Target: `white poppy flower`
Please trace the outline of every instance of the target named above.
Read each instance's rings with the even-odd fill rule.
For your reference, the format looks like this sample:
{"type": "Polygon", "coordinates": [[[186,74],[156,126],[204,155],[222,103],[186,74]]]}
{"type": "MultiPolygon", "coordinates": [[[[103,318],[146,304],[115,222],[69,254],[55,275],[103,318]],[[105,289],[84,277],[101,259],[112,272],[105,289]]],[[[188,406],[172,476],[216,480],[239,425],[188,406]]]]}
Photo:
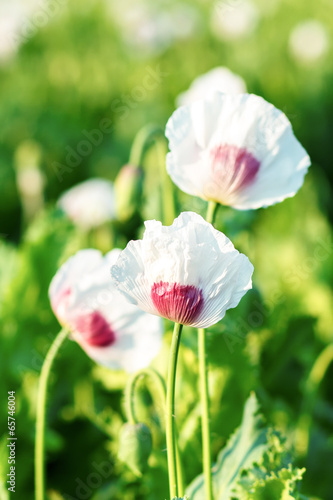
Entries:
{"type": "Polygon", "coordinates": [[[120,250],[114,249],[103,257],[99,251],[87,249],[80,251],[68,260],[58,271],[50,284],[49,293],[52,308],[60,323],[71,330],[73,339],[78,342],[88,355],[98,363],[114,369],[123,369],[130,372],[146,367],[158,353],[161,347],[163,328],[161,319],[143,312],[139,308],[132,305],[119,293],[113,284],[109,272],[110,267],[117,260],[120,250]]]}
{"type": "Polygon", "coordinates": [[[289,40],[289,48],[294,58],[301,63],[311,63],[315,62],[327,53],[329,46],[329,37],[325,26],[319,21],[313,19],[302,22],[295,26],[291,33],[289,40]]]}
{"type": "Polygon", "coordinates": [[[112,18],[119,26],[121,30],[121,34],[125,41],[139,56],[157,54],[170,46],[176,39],[185,39],[198,32],[198,28],[200,23],[200,16],[197,10],[189,4],[181,4],[167,5],[165,9],[152,2],[140,2],[137,0],[126,0],[120,3],[114,2],[109,2],[109,7],[112,18]]]}
{"type": "Polygon", "coordinates": [[[243,210],[269,206],[295,194],[301,186],[310,163],[307,153],[294,136],[290,122],[284,114],[262,98],[251,94],[231,95],[216,93],[206,99],[178,109],[173,113],[166,126],[166,135],[169,140],[170,152],[167,156],[167,170],[175,184],[186,193],[243,210]]]}
{"type": "Polygon", "coordinates": [[[4,1],[0,2],[0,65],[12,59],[16,54],[23,43],[30,39],[58,13],[63,6],[65,0],[58,0],[51,5],[48,5],[48,2],[41,2],[38,0],[12,0],[10,1],[4,1]]]}
{"type": "Polygon", "coordinates": [[[192,212],[184,212],[167,228],[155,220],[145,222],[146,230],[142,240],[131,241],[120,254],[116,263],[110,270],[115,284],[128,300],[147,312],[164,317],[178,323],[204,328],[211,326],[223,318],[227,309],[235,307],[247,290],[251,288],[251,276],[254,268],[246,256],[238,252],[228,238],[222,233],[216,230],[199,215],[192,212]]]}
{"type": "Polygon", "coordinates": [[[190,104],[198,100],[203,99],[210,93],[217,91],[230,94],[246,93],[246,85],[244,80],[239,76],[235,74],[227,68],[223,67],[217,67],[200,76],[195,79],[188,90],[179,95],[176,102],[178,106],[190,104]]]}
{"type": "Polygon", "coordinates": [[[66,214],[73,223],[86,230],[96,227],[111,220],[115,219],[116,215],[114,187],[112,182],[102,179],[94,178],[96,179],[89,179],[71,188],[62,194],[58,201],[58,205],[66,214]]]}
{"type": "Polygon", "coordinates": [[[231,41],[252,35],[256,28],[260,19],[260,12],[257,6],[250,0],[230,0],[226,2],[216,2],[212,11],[211,20],[211,28],[216,37],[224,41],[231,41]]]}

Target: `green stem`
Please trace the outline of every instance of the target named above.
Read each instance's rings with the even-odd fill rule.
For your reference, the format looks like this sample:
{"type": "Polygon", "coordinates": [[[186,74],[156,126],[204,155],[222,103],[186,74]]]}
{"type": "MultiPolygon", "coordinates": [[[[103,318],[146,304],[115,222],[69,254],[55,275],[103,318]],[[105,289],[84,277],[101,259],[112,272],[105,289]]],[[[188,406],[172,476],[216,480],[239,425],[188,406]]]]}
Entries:
{"type": "Polygon", "coordinates": [[[305,385],[305,397],[303,403],[302,413],[299,419],[296,430],[295,443],[295,447],[298,455],[303,456],[307,454],[309,443],[311,425],[312,425],[313,414],[318,388],[326,373],[330,365],[333,361],[333,344],[329,344],[322,351],[317,358],[311,370],[305,385]]]}
{"type": "Polygon", "coordinates": [[[167,384],[166,422],[166,431],[167,451],[169,476],[170,498],[178,497],[177,461],[175,429],[175,392],[176,370],[181,334],[183,325],[175,323],[170,353],[169,362],[167,384]]]}
{"type": "Polygon", "coordinates": [[[160,174],[160,186],[162,209],[162,221],[164,225],[171,225],[176,217],[176,205],[175,198],[174,185],[171,180],[167,172],[166,167],[166,159],[167,149],[166,142],[161,140],[162,141],[156,141],[157,158],[157,162],[159,166],[160,174]]]}
{"type": "Polygon", "coordinates": [[[182,498],[185,492],[184,479],[184,473],[183,466],[180,454],[178,443],[177,434],[176,435],[176,451],[177,471],[178,489],[178,493],[181,498],[182,498]]]}
{"type": "Polygon", "coordinates": [[[154,140],[155,136],[164,136],[162,129],[154,125],[147,125],[140,129],[135,138],[133,142],[130,154],[129,161],[130,165],[142,166],[142,161],[147,149],[150,145],[150,143],[154,140]]]}
{"type": "Polygon", "coordinates": [[[158,372],[150,368],[146,368],[134,374],[127,385],[125,392],[125,408],[127,419],[131,424],[135,424],[141,422],[137,418],[135,412],[135,405],[134,407],[135,400],[134,396],[137,383],[145,377],[149,377],[154,383],[157,393],[159,400],[162,401],[163,415],[165,411],[166,391],[165,383],[163,379],[158,372]]]}
{"type": "Polygon", "coordinates": [[[317,390],[326,373],[329,366],[333,360],[333,344],[328,344],[319,355],[316,360],[311,370],[308,378],[306,383],[306,387],[309,394],[314,394],[317,390]]]}
{"type": "Polygon", "coordinates": [[[204,329],[198,329],[198,344],[199,366],[200,387],[201,401],[202,437],[203,459],[203,466],[205,485],[205,500],[213,500],[212,484],[211,463],[210,429],[209,406],[208,383],[208,372],[206,346],[206,337],[204,329]]]}
{"type": "Polygon", "coordinates": [[[67,329],[62,329],[56,337],[48,351],[42,367],[39,382],[37,401],[36,428],[35,449],[35,495],[36,500],[44,500],[45,488],[45,446],[44,442],[45,434],[45,425],[46,403],[48,381],[53,362],[59,350],[69,333],[67,329]]]}
{"type": "MultiPolygon", "coordinates": [[[[201,399],[201,417],[202,439],[202,451],[205,488],[206,495],[205,496],[206,500],[213,500],[212,484],[211,459],[210,427],[209,406],[208,381],[208,371],[206,347],[206,337],[204,329],[198,329],[198,346],[199,368],[199,383],[201,399]]],[[[206,221],[213,224],[219,204],[210,200],[207,210],[206,221]]]]}
{"type": "Polygon", "coordinates": [[[209,204],[208,205],[206,217],[206,221],[210,223],[211,224],[213,224],[215,219],[216,213],[219,206],[219,205],[217,202],[211,201],[207,203],[209,204]]]}
{"type": "MultiPolygon", "coordinates": [[[[150,368],[140,370],[140,371],[133,375],[126,387],[125,392],[125,411],[128,422],[135,424],[140,422],[136,415],[135,408],[135,390],[138,383],[145,377],[149,377],[154,383],[157,393],[158,399],[162,402],[163,416],[163,420],[166,412],[166,388],[164,380],[158,372],[150,368]]],[[[184,490],[183,470],[178,446],[176,441],[177,478],[178,478],[180,496],[184,490]]]]}

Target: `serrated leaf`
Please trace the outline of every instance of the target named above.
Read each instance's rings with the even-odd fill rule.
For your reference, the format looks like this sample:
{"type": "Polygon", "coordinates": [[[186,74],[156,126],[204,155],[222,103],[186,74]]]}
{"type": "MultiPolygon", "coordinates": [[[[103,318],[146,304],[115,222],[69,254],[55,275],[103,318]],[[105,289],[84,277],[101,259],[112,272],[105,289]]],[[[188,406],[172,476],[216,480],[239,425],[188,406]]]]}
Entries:
{"type": "Polygon", "coordinates": [[[286,450],[284,441],[279,434],[269,429],[268,438],[269,451],[265,453],[260,463],[255,463],[252,468],[243,471],[241,476],[233,492],[233,500],[242,500],[245,498],[248,500],[284,500],[299,499],[298,484],[302,479],[305,469],[294,468],[290,462],[290,458],[286,450]]]}
{"type": "MultiPolygon", "coordinates": [[[[250,467],[256,462],[260,461],[264,453],[268,449],[267,430],[264,425],[263,419],[259,412],[259,407],[257,399],[255,395],[251,394],[245,405],[243,417],[241,425],[232,436],[223,450],[219,454],[216,465],[213,468],[213,491],[215,500],[229,500],[231,495],[232,490],[240,476],[242,470],[250,467]]],[[[188,488],[186,493],[191,500],[205,500],[204,476],[200,474],[192,483],[188,488]]]]}
{"type": "Polygon", "coordinates": [[[279,471],[275,474],[273,473],[263,479],[257,479],[251,484],[243,484],[243,488],[237,493],[237,498],[241,499],[245,498],[248,500],[289,500],[298,499],[299,497],[296,487],[297,482],[301,480],[304,471],[297,468],[293,468],[289,465],[288,469],[284,468],[279,471]]]}
{"type": "Polygon", "coordinates": [[[295,497],[289,496],[289,482],[274,477],[270,478],[263,482],[259,482],[254,488],[254,492],[247,492],[246,496],[248,500],[265,500],[269,498],[271,500],[289,500],[295,497]]]}

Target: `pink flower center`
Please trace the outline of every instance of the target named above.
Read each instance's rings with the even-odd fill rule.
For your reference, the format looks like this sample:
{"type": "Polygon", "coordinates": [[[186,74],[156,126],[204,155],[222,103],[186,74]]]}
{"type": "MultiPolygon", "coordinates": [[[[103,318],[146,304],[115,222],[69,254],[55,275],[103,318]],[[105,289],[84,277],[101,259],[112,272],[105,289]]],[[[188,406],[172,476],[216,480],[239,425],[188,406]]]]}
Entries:
{"type": "Polygon", "coordinates": [[[151,290],[151,297],[156,308],[160,314],[162,316],[175,322],[187,325],[193,324],[200,314],[202,310],[204,302],[203,298],[202,291],[194,286],[188,285],[182,285],[175,283],[170,283],[161,281],[158,283],[154,283],[151,290]]]}
{"type": "Polygon", "coordinates": [[[90,346],[101,347],[106,347],[111,345],[115,342],[116,338],[115,334],[110,325],[106,320],[99,312],[95,311],[95,312],[76,318],[75,323],[75,330],[81,334],[83,338],[90,346]]]}
{"type": "Polygon", "coordinates": [[[212,161],[212,170],[214,180],[225,194],[235,193],[243,189],[252,184],[255,180],[260,167],[260,162],[247,150],[234,145],[226,145],[228,144],[218,146],[211,151],[212,161]]]}

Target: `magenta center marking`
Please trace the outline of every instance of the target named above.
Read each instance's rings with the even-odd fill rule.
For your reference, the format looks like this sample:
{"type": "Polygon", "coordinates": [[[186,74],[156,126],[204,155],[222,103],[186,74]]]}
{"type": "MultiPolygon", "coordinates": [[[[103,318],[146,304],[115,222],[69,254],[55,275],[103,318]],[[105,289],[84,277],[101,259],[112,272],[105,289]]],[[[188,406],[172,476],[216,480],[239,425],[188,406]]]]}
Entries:
{"type": "Polygon", "coordinates": [[[214,180],[225,193],[234,193],[243,189],[252,184],[255,180],[260,167],[260,162],[247,150],[234,145],[221,145],[211,150],[212,164],[212,169],[214,180]]]}
{"type": "Polygon", "coordinates": [[[204,303],[203,295],[201,290],[192,285],[182,285],[175,283],[170,283],[161,281],[152,285],[151,296],[153,302],[160,315],[173,321],[179,323],[186,325],[191,325],[197,320],[202,310],[204,303]]]}
{"type": "Polygon", "coordinates": [[[95,311],[95,312],[82,316],[78,317],[75,322],[75,328],[77,332],[81,334],[83,338],[90,346],[99,347],[106,347],[111,345],[115,342],[116,338],[115,334],[111,327],[104,317],[99,312],[95,311]]]}

